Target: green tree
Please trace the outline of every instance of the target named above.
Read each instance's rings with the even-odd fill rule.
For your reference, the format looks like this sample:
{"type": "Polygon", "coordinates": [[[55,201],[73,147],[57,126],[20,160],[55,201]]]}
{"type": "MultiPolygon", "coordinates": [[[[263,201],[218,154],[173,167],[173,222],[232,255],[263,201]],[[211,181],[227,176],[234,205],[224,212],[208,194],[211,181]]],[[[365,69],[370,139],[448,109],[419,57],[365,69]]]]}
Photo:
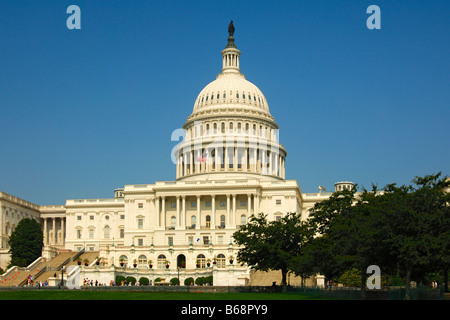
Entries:
{"type": "MultiPolygon", "coordinates": [[[[240,229],[233,234],[236,243],[241,246],[236,259],[242,264],[245,263],[250,267],[256,270],[264,271],[273,270],[280,270],[282,274],[282,285],[286,287],[287,274],[295,263],[294,258],[302,254],[303,247],[310,236],[309,230],[306,227],[305,223],[301,221],[301,215],[296,213],[288,213],[278,221],[268,221],[266,215],[260,213],[257,217],[252,215],[246,225],[240,226],[240,229]]],[[[303,270],[297,269],[295,273],[304,273],[303,270]]]]}
{"type": "Polygon", "coordinates": [[[9,242],[11,258],[10,266],[15,266],[25,267],[41,256],[43,245],[43,237],[42,226],[34,219],[25,218],[20,221],[10,237],[9,242]]]}

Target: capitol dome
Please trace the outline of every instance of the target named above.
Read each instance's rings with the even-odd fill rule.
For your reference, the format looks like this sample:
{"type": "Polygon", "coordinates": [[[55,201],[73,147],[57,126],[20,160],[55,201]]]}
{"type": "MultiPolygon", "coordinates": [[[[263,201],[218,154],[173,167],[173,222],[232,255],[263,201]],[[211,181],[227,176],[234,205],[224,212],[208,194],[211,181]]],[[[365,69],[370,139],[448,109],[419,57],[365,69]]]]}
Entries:
{"type": "Polygon", "coordinates": [[[177,180],[192,180],[203,179],[206,174],[207,179],[224,179],[259,178],[273,180],[285,179],[284,169],[285,159],[287,153],[285,149],[278,141],[278,125],[270,113],[266,98],[258,87],[246,79],[240,70],[239,58],[241,53],[235,45],[234,32],[234,27],[231,21],[229,31],[228,43],[222,51],[222,70],[215,80],[206,85],[200,92],[195,101],[193,111],[183,126],[185,134],[184,141],[175,148],[175,155],[177,167],[177,180]]]}

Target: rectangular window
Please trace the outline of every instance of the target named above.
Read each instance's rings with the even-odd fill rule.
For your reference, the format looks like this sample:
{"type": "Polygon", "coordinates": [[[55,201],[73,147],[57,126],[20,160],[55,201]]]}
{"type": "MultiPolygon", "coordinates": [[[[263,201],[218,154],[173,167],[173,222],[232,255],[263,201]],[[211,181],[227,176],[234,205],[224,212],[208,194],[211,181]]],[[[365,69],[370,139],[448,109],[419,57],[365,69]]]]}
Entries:
{"type": "Polygon", "coordinates": [[[223,244],[223,236],[218,236],[218,244],[221,244],[219,245],[223,244]]]}
{"type": "Polygon", "coordinates": [[[195,202],[191,202],[191,207],[196,207],[197,205],[197,203],[195,202]]]}
{"type": "Polygon", "coordinates": [[[92,215],[88,218],[90,218],[90,220],[94,220],[94,216],[92,215]]]}
{"type": "Polygon", "coordinates": [[[207,207],[211,207],[211,202],[210,201],[206,201],[205,206],[207,207]]]}
{"type": "Polygon", "coordinates": [[[142,247],[143,245],[143,239],[138,239],[138,246],[142,247]]]}
{"type": "Polygon", "coordinates": [[[94,238],[94,231],[95,230],[91,229],[89,231],[89,238],[92,239],[94,238]]]}
{"type": "Polygon", "coordinates": [[[173,237],[168,237],[168,244],[169,246],[173,246],[173,237]]]}
{"type": "Polygon", "coordinates": [[[120,238],[124,238],[124,230],[122,227],[120,230],[119,228],[120,238]]]}
{"type": "Polygon", "coordinates": [[[77,239],[81,239],[82,235],[81,234],[81,230],[77,230],[77,239]]]}
{"type": "Polygon", "coordinates": [[[125,215],[120,215],[120,219],[123,220],[125,219],[125,215]]]}
{"type": "Polygon", "coordinates": [[[143,208],[143,203],[138,203],[138,208],[143,208]]]}
{"type": "Polygon", "coordinates": [[[193,244],[193,239],[194,237],[193,236],[189,236],[188,239],[188,243],[189,245],[193,244]]]}
{"type": "Polygon", "coordinates": [[[220,203],[220,207],[225,207],[226,206],[226,202],[225,201],[221,201],[220,203]]]}
{"type": "Polygon", "coordinates": [[[209,245],[209,236],[203,236],[203,242],[205,245],[209,245]]]}
{"type": "Polygon", "coordinates": [[[277,200],[276,201],[276,205],[281,205],[281,200],[279,199],[277,200]]]}
{"type": "Polygon", "coordinates": [[[82,220],[82,216],[77,216],[77,220],[82,220]]]}
{"type": "Polygon", "coordinates": [[[137,220],[138,224],[138,229],[143,229],[143,219],[140,218],[137,220]]]}
{"type": "Polygon", "coordinates": [[[247,201],[241,201],[241,206],[246,206],[247,205],[247,201]]]}
{"type": "Polygon", "coordinates": [[[176,202],[171,202],[171,208],[176,208],[176,202]]]}

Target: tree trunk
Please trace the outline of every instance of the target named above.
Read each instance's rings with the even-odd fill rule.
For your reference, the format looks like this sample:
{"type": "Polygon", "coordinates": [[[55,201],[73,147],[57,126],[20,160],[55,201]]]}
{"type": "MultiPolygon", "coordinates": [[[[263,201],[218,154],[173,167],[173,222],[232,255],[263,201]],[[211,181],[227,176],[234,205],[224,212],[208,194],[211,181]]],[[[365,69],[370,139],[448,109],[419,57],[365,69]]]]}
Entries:
{"type": "Polygon", "coordinates": [[[361,271],[361,298],[364,299],[366,298],[366,283],[367,279],[366,270],[363,268],[361,271]]]}
{"type": "Polygon", "coordinates": [[[281,284],[283,287],[282,291],[285,292],[286,292],[287,276],[287,270],[283,268],[282,270],[281,268],[282,274],[282,282],[281,284]]]}
{"type": "Polygon", "coordinates": [[[449,291],[448,286],[448,267],[447,265],[444,269],[444,292],[448,292],[449,291]]]}
{"type": "Polygon", "coordinates": [[[405,300],[410,300],[411,298],[410,294],[410,290],[411,272],[411,267],[407,267],[406,273],[405,284],[405,300]]]}

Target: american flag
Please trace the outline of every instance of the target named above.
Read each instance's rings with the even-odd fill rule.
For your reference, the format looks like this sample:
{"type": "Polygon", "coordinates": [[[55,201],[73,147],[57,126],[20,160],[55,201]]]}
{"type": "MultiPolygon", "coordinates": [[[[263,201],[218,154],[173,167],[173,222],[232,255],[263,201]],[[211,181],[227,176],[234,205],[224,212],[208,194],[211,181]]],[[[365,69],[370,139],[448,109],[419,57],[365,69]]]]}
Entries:
{"type": "Polygon", "coordinates": [[[201,155],[201,156],[197,158],[197,162],[206,162],[207,160],[207,159],[206,155],[201,155]]]}

